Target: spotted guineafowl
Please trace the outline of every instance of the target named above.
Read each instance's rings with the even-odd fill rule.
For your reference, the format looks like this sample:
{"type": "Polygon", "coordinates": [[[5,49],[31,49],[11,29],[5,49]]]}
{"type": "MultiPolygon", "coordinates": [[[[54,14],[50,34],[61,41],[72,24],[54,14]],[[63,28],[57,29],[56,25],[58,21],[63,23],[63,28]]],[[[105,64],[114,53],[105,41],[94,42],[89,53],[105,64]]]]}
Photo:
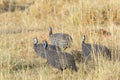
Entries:
{"type": "Polygon", "coordinates": [[[45,53],[44,48],[43,44],[38,44],[38,39],[36,38],[34,38],[34,50],[40,57],[45,58],[45,54],[44,51],[45,53]]]}
{"type": "Polygon", "coordinates": [[[60,51],[62,50],[58,47],[54,45],[50,45],[46,42],[48,41],[43,41],[47,43],[45,44],[41,44],[43,43],[39,44],[38,43],[38,39],[36,37],[34,40],[34,49],[37,54],[43,58],[46,58],[45,51],[44,45],[45,46],[47,46],[47,49],[50,50],[60,51]]]}
{"type": "Polygon", "coordinates": [[[100,54],[105,55],[111,59],[111,51],[105,46],[95,44],[91,44],[85,43],[85,39],[86,39],[84,34],[82,42],[82,55],[88,59],[91,60],[91,52],[94,51],[95,55],[99,55],[100,54]]]}
{"type": "MultiPolygon", "coordinates": [[[[52,50],[48,50],[47,47],[48,46],[43,47],[45,48],[47,60],[47,63],[56,68],[62,71],[67,68],[71,68],[72,70],[77,71],[77,69],[74,58],[71,54],[64,52],[52,50]]],[[[46,42],[44,42],[44,45],[46,45],[46,42]]]]}
{"type": "Polygon", "coordinates": [[[57,33],[53,34],[52,29],[53,28],[49,27],[49,36],[52,44],[58,46],[62,49],[64,50],[69,47],[70,47],[72,41],[72,37],[69,35],[65,33],[57,33]]]}

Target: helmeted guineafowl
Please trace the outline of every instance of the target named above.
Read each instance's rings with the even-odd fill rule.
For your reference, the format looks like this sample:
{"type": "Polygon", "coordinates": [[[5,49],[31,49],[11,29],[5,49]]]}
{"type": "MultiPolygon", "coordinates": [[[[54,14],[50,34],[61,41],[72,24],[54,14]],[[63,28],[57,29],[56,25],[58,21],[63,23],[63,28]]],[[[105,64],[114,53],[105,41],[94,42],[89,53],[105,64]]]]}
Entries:
{"type": "Polygon", "coordinates": [[[66,48],[70,47],[72,41],[72,37],[69,35],[65,33],[57,33],[53,34],[52,29],[53,28],[49,27],[49,36],[52,44],[58,46],[62,49],[66,49],[66,48]]]}
{"type": "Polygon", "coordinates": [[[47,46],[47,49],[50,50],[61,51],[61,50],[58,46],[52,45],[50,45],[46,42],[48,41],[43,41],[47,44],[40,43],[42,44],[38,44],[38,39],[36,37],[34,40],[34,49],[37,54],[43,58],[46,58],[45,49],[44,47],[47,46]]]}
{"type": "Polygon", "coordinates": [[[96,56],[97,55],[101,55],[99,54],[105,55],[111,59],[111,51],[105,46],[95,44],[91,44],[85,43],[85,39],[86,39],[85,35],[83,36],[82,45],[82,55],[88,59],[90,60],[91,58],[91,52],[94,52],[96,56]]]}
{"type": "MultiPolygon", "coordinates": [[[[77,71],[77,69],[74,58],[71,54],[64,52],[52,50],[48,50],[47,47],[48,46],[43,47],[45,48],[47,60],[47,63],[56,68],[62,71],[67,68],[71,68],[72,70],[77,71]]],[[[46,41],[44,44],[46,45],[46,41]]]]}
{"type": "Polygon", "coordinates": [[[45,54],[44,51],[45,53],[44,48],[43,44],[38,44],[38,39],[36,38],[34,38],[34,50],[37,54],[43,58],[45,58],[45,54]]]}

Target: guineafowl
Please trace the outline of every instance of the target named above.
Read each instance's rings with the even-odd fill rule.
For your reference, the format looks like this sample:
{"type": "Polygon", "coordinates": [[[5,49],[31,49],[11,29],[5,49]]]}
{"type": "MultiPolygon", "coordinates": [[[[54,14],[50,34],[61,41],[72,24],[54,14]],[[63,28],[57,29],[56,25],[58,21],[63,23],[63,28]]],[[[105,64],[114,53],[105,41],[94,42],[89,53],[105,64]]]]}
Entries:
{"type": "Polygon", "coordinates": [[[45,58],[44,48],[43,44],[38,44],[38,39],[36,38],[34,38],[34,50],[40,57],[45,58]]]}
{"type": "Polygon", "coordinates": [[[57,33],[53,34],[52,29],[53,28],[49,27],[49,36],[52,44],[58,46],[62,49],[64,50],[69,47],[70,47],[72,41],[72,37],[69,35],[65,33],[57,33]]]}
{"type": "Polygon", "coordinates": [[[95,55],[99,55],[99,53],[103,55],[105,55],[111,59],[111,51],[105,46],[95,44],[91,44],[85,43],[85,39],[86,39],[85,35],[83,36],[82,45],[82,55],[88,59],[90,60],[91,58],[91,52],[94,51],[95,55]]]}
{"type": "Polygon", "coordinates": [[[34,49],[37,54],[43,58],[46,58],[45,50],[44,46],[47,46],[47,49],[50,50],[61,51],[61,49],[57,46],[54,45],[50,45],[46,42],[48,41],[43,41],[47,44],[44,44],[40,43],[42,44],[38,44],[38,39],[36,37],[34,40],[34,49]]]}
{"type": "Polygon", "coordinates": [[[46,52],[47,62],[47,63],[56,68],[62,71],[67,68],[71,68],[72,70],[77,71],[77,69],[74,58],[71,54],[64,52],[53,50],[48,50],[46,44],[46,42],[44,42],[44,47],[46,52]]]}

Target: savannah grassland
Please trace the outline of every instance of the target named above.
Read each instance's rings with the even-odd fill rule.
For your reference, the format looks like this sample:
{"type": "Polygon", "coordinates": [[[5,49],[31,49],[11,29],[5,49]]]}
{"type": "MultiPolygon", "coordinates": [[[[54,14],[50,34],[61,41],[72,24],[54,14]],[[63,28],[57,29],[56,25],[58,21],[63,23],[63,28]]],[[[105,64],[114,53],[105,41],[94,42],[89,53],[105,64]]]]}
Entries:
{"type": "Polygon", "coordinates": [[[4,3],[5,0],[0,0],[0,7],[3,8],[8,4],[12,4],[15,1],[16,6],[17,5],[21,5],[23,6],[34,1],[30,6],[23,11],[17,9],[13,12],[9,11],[1,11],[0,16],[0,80],[120,80],[120,0],[7,0],[8,2],[4,3]],[[33,49],[33,40],[36,36],[39,40],[39,42],[46,40],[50,43],[48,36],[48,27],[50,27],[51,26],[53,27],[53,31],[54,33],[58,32],[62,32],[67,33],[71,35],[73,39],[73,43],[71,48],[67,50],[65,50],[69,52],[74,49],[75,50],[80,50],[81,52],[81,47],[82,35],[86,35],[87,39],[86,40],[87,43],[98,43],[102,45],[104,45],[111,49],[112,55],[112,60],[104,59],[103,58],[98,60],[99,61],[85,63],[83,62],[76,62],[78,68],[78,72],[72,72],[72,71],[68,69],[62,72],[54,68],[47,64],[46,65],[46,60],[42,59],[37,55],[35,53],[33,49]],[[105,33],[109,31],[109,35],[105,33]],[[102,30],[100,29],[105,30],[105,31],[101,31],[102,30]]]}

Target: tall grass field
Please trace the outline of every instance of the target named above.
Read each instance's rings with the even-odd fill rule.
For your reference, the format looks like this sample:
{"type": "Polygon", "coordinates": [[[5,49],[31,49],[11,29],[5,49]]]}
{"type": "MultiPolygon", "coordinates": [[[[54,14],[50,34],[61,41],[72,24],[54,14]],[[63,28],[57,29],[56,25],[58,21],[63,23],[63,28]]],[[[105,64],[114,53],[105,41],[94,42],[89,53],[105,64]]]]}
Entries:
{"type": "Polygon", "coordinates": [[[0,80],[120,80],[120,0],[0,0],[0,80]],[[105,45],[106,46],[111,50],[112,58],[111,60],[105,58],[101,58],[97,61],[79,62],[76,61],[77,69],[78,67],[78,72],[75,72],[69,69],[67,69],[62,72],[46,63],[46,60],[41,58],[35,52],[33,48],[34,42],[33,44],[33,40],[36,36],[40,42],[38,43],[42,43],[46,39],[50,45],[49,34],[48,28],[53,27],[53,33],[66,33],[72,36],[73,40],[73,42],[71,48],[65,50],[70,53],[73,49],[74,50],[82,51],[82,45],[81,47],[82,40],[82,36],[86,34],[86,43],[105,45]]]}

